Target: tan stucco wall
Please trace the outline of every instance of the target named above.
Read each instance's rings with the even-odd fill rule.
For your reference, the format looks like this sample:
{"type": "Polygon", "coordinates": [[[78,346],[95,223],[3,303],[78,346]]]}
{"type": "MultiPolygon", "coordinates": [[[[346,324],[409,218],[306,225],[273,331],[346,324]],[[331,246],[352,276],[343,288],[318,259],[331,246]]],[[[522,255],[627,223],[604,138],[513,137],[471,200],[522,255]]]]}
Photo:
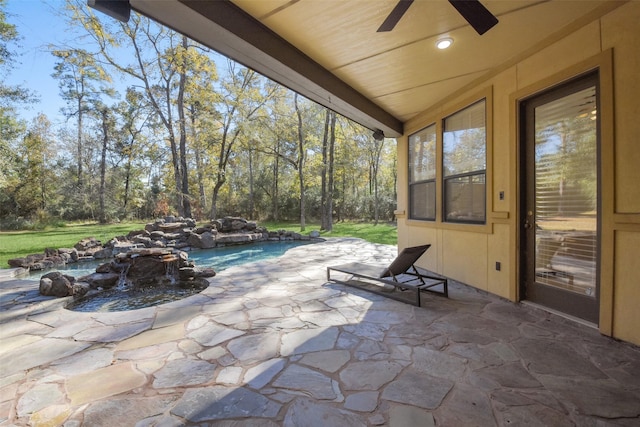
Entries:
{"type": "Polygon", "coordinates": [[[420,266],[514,301],[518,300],[518,264],[517,225],[518,155],[516,125],[516,99],[536,93],[586,70],[589,64],[606,63],[613,53],[613,91],[603,85],[603,99],[609,99],[614,107],[602,112],[608,118],[611,138],[603,138],[602,191],[608,193],[602,197],[602,238],[601,311],[600,328],[602,332],[633,343],[640,344],[640,260],[640,121],[640,2],[630,2],[608,14],[568,34],[473,87],[465,94],[446,100],[405,124],[405,136],[398,140],[399,185],[398,190],[398,244],[400,248],[425,243],[433,244],[420,266]],[[408,220],[407,141],[409,135],[448,114],[483,91],[491,93],[493,107],[489,114],[493,125],[487,175],[487,226],[483,227],[412,221],[408,220]],[[495,262],[501,262],[501,271],[496,271],[495,262]],[[504,191],[504,201],[498,198],[499,191],[504,191]]]}

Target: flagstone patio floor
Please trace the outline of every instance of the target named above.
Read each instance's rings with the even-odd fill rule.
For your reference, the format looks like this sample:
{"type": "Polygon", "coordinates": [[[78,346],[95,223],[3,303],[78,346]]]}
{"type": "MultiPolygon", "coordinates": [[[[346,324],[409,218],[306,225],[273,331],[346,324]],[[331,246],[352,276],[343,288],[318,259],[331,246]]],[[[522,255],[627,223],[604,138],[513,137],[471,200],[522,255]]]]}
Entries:
{"type": "Polygon", "coordinates": [[[280,258],[229,269],[219,273],[204,292],[166,305],[125,312],[87,313],[64,310],[65,300],[38,296],[38,284],[0,273],[0,426],[223,426],[290,427],[375,426],[640,426],[640,348],[602,336],[595,329],[527,305],[516,304],[454,282],[449,285],[450,299],[427,293],[422,295],[422,308],[356,289],[326,281],[326,266],[355,261],[387,265],[396,255],[396,247],[368,243],[358,239],[343,238],[294,248],[280,258]]]}

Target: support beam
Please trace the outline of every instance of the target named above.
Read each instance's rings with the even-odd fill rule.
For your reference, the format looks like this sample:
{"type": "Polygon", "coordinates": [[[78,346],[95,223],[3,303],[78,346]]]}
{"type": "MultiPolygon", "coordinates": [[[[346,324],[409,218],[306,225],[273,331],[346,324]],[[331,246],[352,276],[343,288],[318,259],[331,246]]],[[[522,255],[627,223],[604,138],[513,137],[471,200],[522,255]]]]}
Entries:
{"type": "Polygon", "coordinates": [[[150,0],[130,0],[132,8],[138,12],[170,27],[306,97],[374,131],[379,130],[387,137],[400,137],[403,133],[403,123],[340,79],[234,4],[228,1],[166,0],[162,1],[150,0]]]}

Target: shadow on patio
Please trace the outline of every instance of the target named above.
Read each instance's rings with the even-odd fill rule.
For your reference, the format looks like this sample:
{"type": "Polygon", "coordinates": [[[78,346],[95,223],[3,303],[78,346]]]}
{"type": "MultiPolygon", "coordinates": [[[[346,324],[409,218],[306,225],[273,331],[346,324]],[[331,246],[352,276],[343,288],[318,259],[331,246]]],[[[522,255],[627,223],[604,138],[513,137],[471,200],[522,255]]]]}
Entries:
{"type": "Polygon", "coordinates": [[[159,307],[122,313],[75,313],[60,309],[28,309],[31,291],[20,291],[20,280],[0,283],[3,298],[0,414],[7,425],[106,425],[157,426],[199,425],[288,426],[545,425],[639,425],[640,417],[640,348],[601,336],[597,331],[531,307],[514,304],[452,282],[449,299],[424,293],[421,308],[326,281],[326,266],[351,261],[386,263],[395,257],[395,247],[370,244],[357,239],[333,239],[323,243],[298,247],[278,259],[222,271],[201,294],[159,307]],[[12,304],[4,297],[24,295],[12,304]]]}

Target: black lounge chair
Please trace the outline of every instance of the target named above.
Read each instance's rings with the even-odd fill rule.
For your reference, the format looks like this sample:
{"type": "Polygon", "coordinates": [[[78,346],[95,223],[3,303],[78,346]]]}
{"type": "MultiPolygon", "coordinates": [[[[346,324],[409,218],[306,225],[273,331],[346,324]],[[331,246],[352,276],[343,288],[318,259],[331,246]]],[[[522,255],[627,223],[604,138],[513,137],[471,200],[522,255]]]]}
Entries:
{"type": "Polygon", "coordinates": [[[331,267],[327,267],[327,280],[359,288],[400,301],[408,302],[420,307],[420,291],[426,291],[436,293],[443,296],[448,297],[448,284],[446,278],[430,276],[419,272],[414,264],[427,250],[432,245],[424,245],[413,247],[405,248],[388,267],[384,267],[354,262],[331,267]],[[353,277],[349,280],[343,281],[331,278],[331,271],[349,274],[353,277]],[[390,285],[394,287],[388,291],[377,284],[369,283],[358,280],[352,280],[354,277],[370,280],[385,285],[390,285]],[[415,299],[412,301],[400,295],[404,292],[396,292],[396,290],[413,292],[415,299]],[[444,291],[437,291],[430,288],[441,285],[444,291]]]}

